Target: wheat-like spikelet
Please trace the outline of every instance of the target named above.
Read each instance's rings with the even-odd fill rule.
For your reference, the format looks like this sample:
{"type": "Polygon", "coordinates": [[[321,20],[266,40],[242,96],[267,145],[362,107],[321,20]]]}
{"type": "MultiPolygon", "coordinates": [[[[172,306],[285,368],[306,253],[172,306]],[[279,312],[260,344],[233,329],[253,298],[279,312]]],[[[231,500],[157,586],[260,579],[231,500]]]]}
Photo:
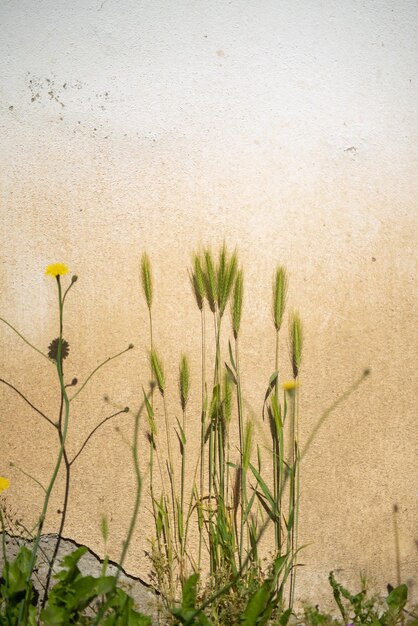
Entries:
{"type": "Polygon", "coordinates": [[[216,274],[213,260],[211,251],[207,249],[204,253],[205,263],[205,275],[206,294],[210,308],[213,313],[215,312],[218,298],[218,294],[216,274]]]}
{"type": "Polygon", "coordinates": [[[234,287],[232,309],[232,324],[235,340],[238,336],[240,327],[242,311],[243,293],[243,271],[244,270],[240,269],[236,276],[234,287]]]}
{"type": "Polygon", "coordinates": [[[225,421],[228,424],[231,418],[232,411],[233,393],[233,386],[230,374],[226,370],[224,375],[223,394],[223,413],[225,421]]]}
{"type": "Polygon", "coordinates": [[[191,281],[196,301],[199,309],[201,310],[203,309],[205,294],[206,296],[205,279],[204,273],[203,271],[200,257],[195,253],[193,260],[193,270],[191,274],[191,281]]]}
{"type": "Polygon", "coordinates": [[[181,406],[183,411],[185,411],[189,395],[190,384],[189,367],[188,361],[186,355],[182,355],[180,360],[179,373],[179,388],[180,400],[181,406]]]}
{"type": "Polygon", "coordinates": [[[294,379],[298,377],[301,361],[303,346],[303,332],[301,320],[298,312],[293,312],[290,316],[289,326],[290,338],[290,347],[292,367],[294,379]]]}
{"type": "Polygon", "coordinates": [[[218,294],[218,305],[221,317],[223,315],[231,293],[236,273],[237,263],[237,254],[234,252],[228,261],[228,252],[224,243],[220,252],[217,272],[218,294]]]}
{"type": "Polygon", "coordinates": [[[105,513],[101,515],[100,524],[100,531],[104,542],[106,545],[109,537],[109,524],[108,517],[105,513]]]}
{"type": "Polygon", "coordinates": [[[153,294],[152,277],[150,259],[147,253],[145,251],[141,258],[141,271],[142,285],[144,293],[148,308],[150,309],[152,305],[153,294]]]}
{"type": "Polygon", "coordinates": [[[286,304],[288,285],[288,277],[286,269],[280,265],[276,270],[273,286],[273,318],[276,331],[280,330],[282,324],[283,316],[286,304]]]}

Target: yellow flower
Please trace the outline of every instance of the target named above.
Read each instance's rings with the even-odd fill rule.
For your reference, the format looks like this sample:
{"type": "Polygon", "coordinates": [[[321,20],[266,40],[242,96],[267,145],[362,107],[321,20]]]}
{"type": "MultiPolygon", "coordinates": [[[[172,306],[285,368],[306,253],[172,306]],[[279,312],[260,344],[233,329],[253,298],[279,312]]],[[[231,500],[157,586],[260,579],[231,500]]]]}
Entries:
{"type": "Polygon", "coordinates": [[[63,263],[54,263],[49,265],[48,265],[45,272],[45,275],[49,275],[53,277],[55,277],[67,274],[69,270],[67,266],[63,263]]]}
{"type": "Polygon", "coordinates": [[[287,381],[282,384],[282,388],[286,391],[290,392],[294,390],[298,387],[299,387],[299,382],[298,382],[295,380],[289,380],[291,381],[287,381]]]}
{"type": "Polygon", "coordinates": [[[1,476],[0,477],[0,495],[4,490],[8,489],[10,484],[8,479],[1,476]]]}

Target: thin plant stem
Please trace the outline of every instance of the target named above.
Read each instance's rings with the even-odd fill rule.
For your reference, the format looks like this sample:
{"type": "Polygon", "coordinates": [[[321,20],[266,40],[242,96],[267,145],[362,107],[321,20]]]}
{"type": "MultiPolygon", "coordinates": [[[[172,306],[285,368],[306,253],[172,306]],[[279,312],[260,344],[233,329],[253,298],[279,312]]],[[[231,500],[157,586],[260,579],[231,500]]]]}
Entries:
{"type": "Polygon", "coordinates": [[[52,426],[57,429],[57,424],[56,424],[48,417],[34,405],[29,401],[27,397],[12,384],[5,380],[1,378],[0,377],[0,382],[6,385],[18,394],[30,407],[42,417],[52,426]]]}
{"type": "Polygon", "coordinates": [[[131,343],[128,347],[116,354],[106,359],[95,368],[90,374],[78,390],[72,396],[69,400],[71,402],[78,396],[88,383],[91,379],[97,372],[99,370],[105,365],[128,351],[134,347],[131,343]]]}
{"type": "Polygon", "coordinates": [[[98,430],[107,422],[111,419],[121,414],[129,412],[126,406],[125,408],[103,419],[89,434],[84,441],[82,445],[71,461],[69,463],[70,467],[73,464],[82,452],[89,441],[98,430]]]}
{"type": "Polygon", "coordinates": [[[240,359],[238,335],[235,339],[235,354],[236,376],[237,383],[236,387],[237,391],[237,404],[238,418],[239,440],[240,467],[241,477],[241,494],[240,498],[241,502],[241,517],[240,526],[239,549],[239,560],[240,566],[242,565],[244,538],[244,498],[246,490],[244,483],[245,478],[243,468],[243,418],[242,395],[240,368],[240,359]]]}
{"type": "Polygon", "coordinates": [[[51,494],[57,478],[62,461],[67,433],[69,420],[70,405],[63,378],[62,363],[62,344],[63,322],[62,291],[59,274],[56,278],[58,289],[59,317],[59,336],[56,365],[61,391],[64,401],[64,421],[61,442],[58,455],[51,479],[46,491],[44,502],[41,514],[39,518],[38,529],[34,542],[26,580],[26,593],[19,612],[19,623],[26,624],[28,615],[30,595],[30,583],[35,564],[41,536],[51,494]]]}
{"type": "MultiPolygon", "coordinates": [[[[298,518],[299,502],[300,480],[298,441],[298,390],[296,387],[291,394],[291,444],[292,449],[291,466],[291,482],[289,510],[289,519],[292,515],[292,520],[290,534],[290,550],[292,562],[296,556],[298,549],[297,543],[298,539],[298,518]]],[[[292,567],[290,574],[289,603],[289,608],[293,609],[296,580],[296,567],[292,567]]]]}
{"type": "Polygon", "coordinates": [[[180,506],[180,519],[178,519],[180,535],[180,547],[181,557],[180,561],[181,575],[181,582],[184,583],[184,565],[185,543],[184,513],[184,500],[185,478],[186,456],[186,411],[184,408],[183,413],[183,421],[182,425],[184,436],[184,444],[182,440],[181,451],[181,483],[180,506]]]}
{"type": "Polygon", "coordinates": [[[25,343],[42,356],[51,364],[51,361],[47,355],[37,348],[22,335],[15,327],[6,320],[0,316],[0,320],[13,330],[25,343]]]}
{"type": "Polygon", "coordinates": [[[13,462],[14,463],[10,463],[11,466],[15,468],[21,473],[30,479],[34,482],[41,488],[44,493],[46,493],[46,489],[39,480],[38,480],[33,476],[24,470],[19,466],[13,462]]]}
{"type": "MultiPolygon", "coordinates": [[[[283,460],[281,456],[280,443],[278,439],[278,434],[274,425],[273,429],[274,433],[273,440],[273,477],[274,499],[276,506],[275,537],[276,551],[280,555],[282,550],[281,541],[281,509],[282,487],[282,478],[283,460]]],[[[279,377],[278,373],[279,369],[279,328],[276,329],[275,348],[275,364],[276,380],[274,393],[275,393],[277,404],[279,407],[279,377]]]]}
{"type": "Polygon", "coordinates": [[[138,515],[142,490],[142,477],[140,472],[138,452],[139,419],[144,403],[135,416],[134,427],[134,434],[133,443],[131,449],[133,460],[136,482],[136,489],[134,505],[126,539],[123,543],[121,554],[118,563],[116,574],[114,578],[113,589],[109,594],[107,600],[98,612],[92,626],[97,626],[104,615],[109,606],[116,589],[117,583],[123,568],[123,566],[132,538],[136,524],[138,515]]]}
{"type": "MultiPolygon", "coordinates": [[[[201,312],[201,428],[200,451],[200,502],[203,498],[205,467],[205,446],[206,424],[205,395],[206,378],[205,359],[206,355],[205,338],[205,307],[202,305],[201,312]]],[[[198,561],[198,569],[200,570],[201,565],[202,543],[202,532],[199,532],[198,561]]]]}

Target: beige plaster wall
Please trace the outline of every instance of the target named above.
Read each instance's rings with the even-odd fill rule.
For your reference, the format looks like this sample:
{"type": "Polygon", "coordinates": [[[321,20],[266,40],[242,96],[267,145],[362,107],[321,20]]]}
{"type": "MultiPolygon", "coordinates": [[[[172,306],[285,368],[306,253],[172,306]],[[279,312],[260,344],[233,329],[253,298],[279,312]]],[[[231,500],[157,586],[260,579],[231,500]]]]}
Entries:
{"type": "MultiPolygon", "coordinates": [[[[58,332],[54,282],[42,275],[48,262],[63,261],[80,277],[68,301],[65,336],[72,346],[65,370],[82,381],[97,363],[133,342],[137,348],[106,367],[76,402],[70,430],[69,447],[75,451],[93,426],[110,412],[102,397],[106,393],[115,404],[137,406],[141,385],[148,381],[146,309],[138,285],[138,259],[145,249],[152,255],[156,288],[155,322],[157,342],[166,364],[172,412],[176,413],[176,373],[179,354],[186,349],[197,367],[199,354],[199,316],[190,292],[187,272],[192,252],[200,245],[228,244],[237,247],[245,270],[246,289],[242,347],[244,387],[254,410],[260,411],[265,385],[273,368],[273,330],[270,313],[270,285],[276,263],[286,264],[291,276],[289,302],[301,311],[306,332],[301,407],[302,441],[306,439],[318,415],[367,365],[373,375],[329,420],[316,440],[302,470],[301,541],[310,544],[303,555],[300,596],[330,599],[325,580],[330,569],[338,569],[343,580],[357,582],[359,570],[366,570],[380,591],[395,575],[392,505],[398,503],[403,580],[412,580],[417,563],[416,489],[417,483],[416,371],[417,319],[414,285],[417,257],[417,5],[414,1],[286,2],[235,0],[230,2],[78,0],[13,0],[1,3],[1,160],[0,175],[2,218],[1,313],[43,351],[58,332]]],[[[132,504],[133,474],[125,439],[133,433],[130,418],[124,415],[99,433],[75,470],[72,500],[65,534],[103,553],[98,520],[103,511],[111,516],[110,556],[118,556],[132,504]]],[[[48,426],[2,384],[0,423],[0,474],[11,478],[7,499],[30,527],[38,513],[42,494],[9,461],[45,482],[50,474],[56,441],[48,426]]],[[[51,387],[51,368],[2,324],[1,376],[12,382],[49,415],[55,416],[58,386],[51,387]]],[[[152,528],[146,496],[127,568],[146,577],[149,568],[143,553],[152,528]]],[[[47,522],[47,531],[56,530],[61,497],[58,489],[47,522]]],[[[192,405],[199,404],[198,372],[193,375],[192,405]]],[[[190,432],[198,434],[198,418],[190,415],[190,432]]],[[[261,424],[257,431],[258,442],[267,441],[261,424]]],[[[147,473],[145,445],[141,467],[147,473]]],[[[283,338],[283,369],[288,372],[283,338]]]]}

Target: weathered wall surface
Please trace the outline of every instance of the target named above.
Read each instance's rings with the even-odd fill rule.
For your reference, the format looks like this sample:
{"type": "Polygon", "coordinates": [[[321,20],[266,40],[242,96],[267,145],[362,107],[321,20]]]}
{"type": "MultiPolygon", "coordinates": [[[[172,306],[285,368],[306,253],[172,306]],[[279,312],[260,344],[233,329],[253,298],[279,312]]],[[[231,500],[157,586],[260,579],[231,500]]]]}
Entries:
{"type": "MultiPolygon", "coordinates": [[[[325,586],[329,569],[342,569],[341,578],[353,581],[365,569],[380,589],[395,578],[392,505],[398,503],[403,579],[411,579],[416,567],[416,390],[417,303],[415,289],[417,221],[417,5],[414,1],[348,2],[199,1],[55,0],[12,0],[1,4],[1,198],[2,216],[1,313],[43,351],[57,334],[55,282],[42,274],[48,262],[63,261],[80,277],[68,300],[65,336],[72,348],[65,371],[83,380],[97,363],[133,342],[137,348],[106,366],[75,403],[68,444],[75,451],[94,425],[110,413],[102,395],[107,394],[116,405],[136,407],[147,376],[147,312],[139,289],[138,260],[144,249],[152,256],[156,287],[155,332],[171,386],[171,408],[176,409],[176,375],[179,353],[188,350],[197,368],[199,355],[199,315],[190,291],[187,272],[192,252],[200,245],[236,244],[245,270],[246,288],[242,346],[244,386],[252,406],[258,411],[274,361],[274,335],[270,311],[271,280],[276,263],[287,265],[291,278],[289,301],[303,316],[306,338],[302,377],[301,432],[305,441],[318,414],[368,366],[373,375],[327,422],[312,448],[302,472],[301,541],[307,543],[300,593],[313,601],[325,586]]],[[[102,553],[98,519],[103,511],[112,516],[109,549],[116,559],[132,505],[133,475],[126,439],[132,435],[130,416],[119,417],[100,432],[76,466],[66,534],[102,553]]],[[[0,474],[11,478],[7,499],[30,527],[39,511],[41,491],[8,463],[12,461],[44,482],[50,474],[56,441],[50,427],[2,384],[0,424],[0,474]]],[[[56,415],[58,384],[51,385],[52,368],[2,324],[1,376],[14,384],[48,415],[56,415]]],[[[148,566],[142,552],[153,527],[145,504],[127,569],[146,577],[148,566]]],[[[61,494],[56,494],[46,528],[56,532],[61,494]]],[[[193,378],[192,403],[199,404],[198,371],[193,378]]],[[[191,417],[190,431],[198,435],[198,418],[191,417]]],[[[284,336],[282,350],[285,372],[286,340],[284,336]]],[[[143,470],[146,475],[147,457],[144,445],[143,470]]],[[[267,439],[259,426],[259,442],[267,439]]]]}

